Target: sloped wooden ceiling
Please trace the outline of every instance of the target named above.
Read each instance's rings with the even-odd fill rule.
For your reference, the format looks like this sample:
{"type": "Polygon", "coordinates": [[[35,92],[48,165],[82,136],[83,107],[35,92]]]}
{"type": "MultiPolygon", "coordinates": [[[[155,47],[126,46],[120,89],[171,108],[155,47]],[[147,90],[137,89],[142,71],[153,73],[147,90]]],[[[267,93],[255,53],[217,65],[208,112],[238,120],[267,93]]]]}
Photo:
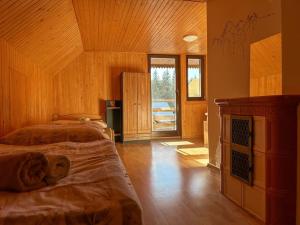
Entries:
{"type": "Polygon", "coordinates": [[[16,48],[16,50],[27,56],[40,65],[45,70],[53,73],[61,69],[79,55],[83,50],[81,37],[72,3],[72,0],[0,0],[0,38],[4,39],[10,44],[16,48]]]}
{"type": "Polygon", "coordinates": [[[206,3],[197,1],[171,0],[49,0],[0,0],[0,38],[5,40],[18,51],[29,58],[47,72],[56,73],[66,66],[85,50],[92,51],[135,52],[152,53],[163,53],[170,54],[189,53],[206,54],[206,3]],[[182,40],[183,36],[188,34],[195,34],[199,35],[199,40],[188,44],[182,40]]]}
{"type": "Polygon", "coordinates": [[[84,49],[91,51],[97,50],[102,51],[134,52],[161,53],[173,54],[178,53],[197,53],[206,54],[206,3],[195,1],[171,0],[73,0],[74,7],[82,38],[84,49]],[[189,44],[182,40],[183,36],[189,34],[198,34],[199,40],[189,44]]]}

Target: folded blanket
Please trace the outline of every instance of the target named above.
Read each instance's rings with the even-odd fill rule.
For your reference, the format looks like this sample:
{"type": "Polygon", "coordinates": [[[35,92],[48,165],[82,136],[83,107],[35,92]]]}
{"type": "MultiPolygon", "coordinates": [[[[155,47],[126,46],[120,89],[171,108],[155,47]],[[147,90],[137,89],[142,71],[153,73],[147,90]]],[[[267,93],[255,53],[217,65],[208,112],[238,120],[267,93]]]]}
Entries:
{"type": "Polygon", "coordinates": [[[40,188],[46,186],[45,178],[48,166],[48,161],[44,154],[37,152],[26,152],[16,154],[4,155],[0,156],[0,190],[9,191],[18,191],[16,192],[28,191],[40,188]]]}
{"type": "Polygon", "coordinates": [[[48,165],[48,169],[45,178],[46,183],[51,185],[57,183],[57,181],[67,176],[70,168],[70,161],[66,156],[60,155],[47,155],[48,165]]]}

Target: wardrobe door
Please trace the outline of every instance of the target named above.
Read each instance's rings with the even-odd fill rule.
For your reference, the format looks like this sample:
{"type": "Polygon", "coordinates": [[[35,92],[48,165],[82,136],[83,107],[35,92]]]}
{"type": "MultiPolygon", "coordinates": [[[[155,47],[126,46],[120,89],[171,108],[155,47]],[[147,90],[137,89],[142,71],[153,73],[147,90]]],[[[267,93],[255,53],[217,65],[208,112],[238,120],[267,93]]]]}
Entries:
{"type": "Polygon", "coordinates": [[[137,103],[138,89],[138,83],[137,74],[131,73],[123,73],[123,78],[122,76],[123,82],[123,132],[124,138],[128,137],[132,137],[136,135],[138,131],[137,118],[138,120],[138,107],[137,103]]]}
{"type": "Polygon", "coordinates": [[[138,134],[141,135],[146,134],[150,134],[152,129],[151,124],[151,94],[150,85],[151,87],[150,80],[150,74],[144,73],[142,74],[138,74],[138,134]]]}

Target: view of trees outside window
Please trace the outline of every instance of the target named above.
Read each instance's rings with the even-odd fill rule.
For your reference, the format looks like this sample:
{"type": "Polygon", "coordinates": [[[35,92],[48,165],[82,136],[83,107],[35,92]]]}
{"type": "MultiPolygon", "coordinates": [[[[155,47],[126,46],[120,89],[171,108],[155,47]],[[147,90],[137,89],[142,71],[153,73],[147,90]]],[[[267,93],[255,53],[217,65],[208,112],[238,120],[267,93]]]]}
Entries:
{"type": "Polygon", "coordinates": [[[153,131],[169,131],[176,130],[176,72],[175,67],[168,67],[164,68],[160,67],[151,67],[151,80],[152,102],[152,108],[153,114],[152,112],[153,124],[153,131]]]}
{"type": "Polygon", "coordinates": [[[205,96],[202,96],[203,92],[202,87],[202,75],[203,77],[202,70],[202,62],[203,58],[200,56],[186,56],[188,57],[187,60],[187,88],[188,92],[187,94],[188,100],[200,100],[200,99],[205,96]]]}
{"type": "Polygon", "coordinates": [[[171,99],[176,97],[176,79],[175,68],[151,68],[151,72],[152,76],[151,75],[152,83],[152,98],[155,99],[171,99]]]}
{"type": "Polygon", "coordinates": [[[201,97],[201,79],[200,68],[195,68],[191,67],[193,68],[188,68],[188,97],[201,97]]]}

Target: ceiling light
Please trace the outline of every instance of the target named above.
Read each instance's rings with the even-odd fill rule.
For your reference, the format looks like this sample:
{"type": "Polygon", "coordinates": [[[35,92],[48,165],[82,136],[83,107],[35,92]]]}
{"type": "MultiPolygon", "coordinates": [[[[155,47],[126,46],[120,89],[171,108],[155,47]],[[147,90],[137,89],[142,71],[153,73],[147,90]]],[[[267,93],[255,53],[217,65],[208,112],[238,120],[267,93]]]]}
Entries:
{"type": "Polygon", "coordinates": [[[196,35],[187,35],[183,37],[183,40],[187,42],[192,42],[198,39],[198,36],[196,35]]]}

